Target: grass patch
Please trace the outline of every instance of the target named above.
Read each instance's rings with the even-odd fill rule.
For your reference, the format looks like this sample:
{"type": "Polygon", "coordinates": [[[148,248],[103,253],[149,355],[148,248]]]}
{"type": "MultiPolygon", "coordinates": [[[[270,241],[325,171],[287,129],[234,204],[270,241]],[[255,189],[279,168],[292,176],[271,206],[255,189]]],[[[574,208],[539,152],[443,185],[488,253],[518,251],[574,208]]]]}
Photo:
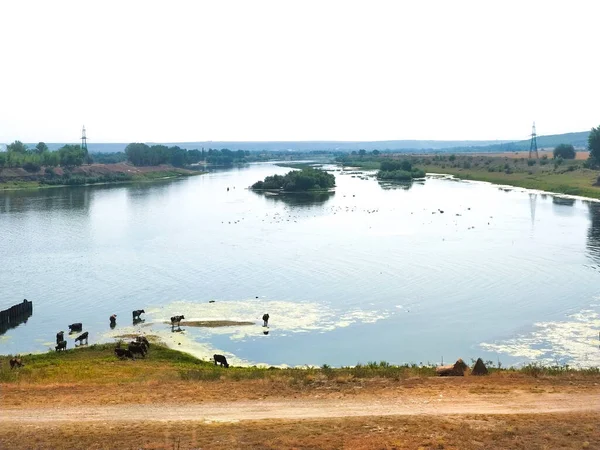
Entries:
{"type": "Polygon", "coordinates": [[[429,173],[441,173],[450,174],[462,179],[482,181],[519,187],[593,198],[600,198],[600,186],[594,186],[599,175],[599,171],[584,168],[581,160],[564,161],[560,164],[555,164],[553,160],[534,160],[499,157],[459,155],[453,158],[443,155],[435,156],[413,156],[409,159],[429,173]]]}
{"type": "MultiPolygon", "coordinates": [[[[265,367],[231,367],[227,369],[217,366],[211,361],[204,361],[186,353],[171,349],[157,343],[152,343],[147,357],[134,360],[120,360],[114,354],[115,344],[100,344],[59,352],[50,351],[45,353],[22,356],[24,367],[11,370],[9,364],[10,356],[0,356],[0,383],[92,383],[101,384],[134,382],[203,381],[279,380],[295,384],[308,385],[328,382],[347,383],[359,380],[378,379],[402,380],[410,378],[422,378],[435,376],[435,366],[431,365],[426,366],[413,364],[395,365],[383,361],[357,365],[353,367],[333,368],[325,364],[321,367],[287,368],[265,367]]],[[[531,364],[520,369],[500,369],[489,367],[492,376],[517,375],[529,377],[554,377],[578,375],[594,377],[600,376],[600,368],[579,369],[568,366],[543,366],[536,364],[531,364]]]]}

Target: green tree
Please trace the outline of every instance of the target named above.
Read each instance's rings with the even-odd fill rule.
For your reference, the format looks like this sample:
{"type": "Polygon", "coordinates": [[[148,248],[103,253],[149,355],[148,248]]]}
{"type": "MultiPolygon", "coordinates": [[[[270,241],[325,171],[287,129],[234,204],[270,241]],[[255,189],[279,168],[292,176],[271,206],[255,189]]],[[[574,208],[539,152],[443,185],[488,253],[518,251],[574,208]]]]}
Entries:
{"type": "Polygon", "coordinates": [[[360,149],[358,153],[360,154],[358,155],[362,157],[366,155],[366,150],[362,149],[360,149]]]}
{"type": "Polygon", "coordinates": [[[48,151],[49,149],[47,145],[43,142],[39,142],[36,146],[36,152],[39,154],[41,154],[48,151]]]}
{"type": "Polygon", "coordinates": [[[85,150],[80,147],[80,145],[67,144],[58,150],[60,161],[60,166],[78,166],[82,164],[85,160],[87,155],[85,150]]]}
{"type": "Polygon", "coordinates": [[[553,155],[555,159],[559,158],[566,159],[575,159],[576,153],[573,145],[569,144],[560,144],[553,150],[553,155]]]}
{"type": "Polygon", "coordinates": [[[592,128],[592,129],[588,137],[588,149],[590,153],[588,162],[589,161],[591,165],[595,167],[600,165],[600,125],[596,128],[592,128]]]}
{"type": "Polygon", "coordinates": [[[375,150],[372,151],[372,153],[374,156],[378,156],[380,153],[380,151],[375,149],[375,150]]]}
{"type": "Polygon", "coordinates": [[[27,146],[20,141],[16,140],[13,143],[8,145],[7,148],[7,152],[23,153],[27,153],[27,146]]]}

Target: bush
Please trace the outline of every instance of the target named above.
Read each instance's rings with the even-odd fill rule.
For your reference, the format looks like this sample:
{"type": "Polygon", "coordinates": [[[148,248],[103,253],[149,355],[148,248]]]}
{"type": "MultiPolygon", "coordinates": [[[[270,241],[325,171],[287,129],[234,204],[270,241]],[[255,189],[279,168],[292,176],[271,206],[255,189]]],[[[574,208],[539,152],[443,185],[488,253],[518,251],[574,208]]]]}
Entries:
{"type": "Polygon", "coordinates": [[[456,157],[456,155],[452,154],[449,157],[449,161],[455,161],[456,157]]]}
{"type": "Polygon", "coordinates": [[[32,162],[25,162],[27,163],[23,164],[23,169],[24,169],[29,172],[38,172],[40,169],[40,165],[36,163],[32,162]]]}
{"type": "Polygon", "coordinates": [[[529,159],[527,162],[528,166],[532,166],[536,164],[536,160],[533,159],[529,159]]]}
{"type": "Polygon", "coordinates": [[[573,145],[567,144],[560,144],[553,150],[553,155],[555,159],[559,158],[566,159],[575,159],[576,153],[574,148],[573,145]]]}

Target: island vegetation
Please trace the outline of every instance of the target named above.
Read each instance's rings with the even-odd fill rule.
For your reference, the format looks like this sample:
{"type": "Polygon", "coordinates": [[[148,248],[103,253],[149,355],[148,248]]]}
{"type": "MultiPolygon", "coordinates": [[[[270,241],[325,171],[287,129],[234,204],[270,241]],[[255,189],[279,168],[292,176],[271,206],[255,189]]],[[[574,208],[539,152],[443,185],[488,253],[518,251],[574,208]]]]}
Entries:
{"type": "Polygon", "coordinates": [[[269,190],[287,192],[303,192],[324,190],[328,190],[335,187],[335,176],[323,170],[310,167],[306,167],[299,170],[291,171],[284,175],[277,175],[267,176],[263,181],[259,181],[250,186],[254,190],[269,190]]]}

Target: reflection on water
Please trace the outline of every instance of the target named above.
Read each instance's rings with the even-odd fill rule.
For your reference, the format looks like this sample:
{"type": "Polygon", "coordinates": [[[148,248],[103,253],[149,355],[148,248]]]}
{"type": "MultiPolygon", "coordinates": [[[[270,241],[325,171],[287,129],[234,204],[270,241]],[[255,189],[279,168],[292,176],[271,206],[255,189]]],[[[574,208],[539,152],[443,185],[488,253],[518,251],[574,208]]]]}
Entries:
{"type": "Polygon", "coordinates": [[[418,183],[422,184],[422,182],[418,182],[408,181],[404,182],[400,181],[388,181],[378,180],[378,183],[381,188],[385,190],[392,190],[396,189],[403,190],[410,190],[414,183],[418,183]]]}
{"type": "Polygon", "coordinates": [[[568,206],[572,206],[576,203],[576,199],[572,198],[568,198],[556,196],[553,196],[552,199],[553,204],[556,205],[568,206]]]}
{"type": "Polygon", "coordinates": [[[277,202],[280,201],[291,206],[313,206],[316,204],[323,204],[332,199],[336,192],[312,192],[290,193],[277,193],[277,194],[266,192],[253,192],[258,195],[262,195],[268,200],[277,202]]]}
{"type": "Polygon", "coordinates": [[[588,230],[587,243],[587,248],[591,257],[596,263],[600,264],[600,202],[587,202],[589,210],[590,220],[590,225],[588,230]]]}
{"type": "Polygon", "coordinates": [[[8,191],[4,192],[0,198],[0,214],[7,213],[18,213],[30,211],[78,210],[87,212],[89,208],[92,192],[90,187],[70,187],[66,188],[50,188],[35,190],[22,190],[8,191]]]}

